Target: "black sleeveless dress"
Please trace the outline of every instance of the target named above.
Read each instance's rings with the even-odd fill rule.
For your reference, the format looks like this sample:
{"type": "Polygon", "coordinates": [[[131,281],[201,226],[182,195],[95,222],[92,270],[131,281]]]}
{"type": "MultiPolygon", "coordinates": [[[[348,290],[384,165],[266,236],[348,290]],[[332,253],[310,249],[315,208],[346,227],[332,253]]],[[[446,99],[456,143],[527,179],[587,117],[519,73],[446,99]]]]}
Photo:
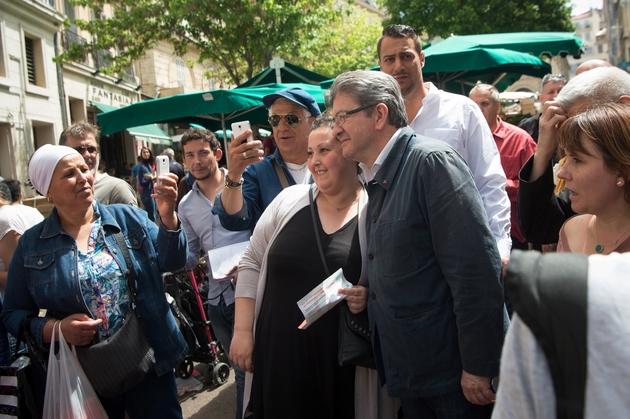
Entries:
{"type": "MultiPolygon", "coordinates": [[[[338,306],[324,315],[305,330],[298,329],[304,318],[297,305],[299,300],[327,277],[317,247],[310,208],[306,207],[298,212],[287,224],[277,237],[269,252],[266,288],[256,327],[256,336],[253,356],[254,372],[251,401],[255,419],[274,418],[311,418],[315,419],[332,418],[354,419],[354,367],[340,367],[337,359],[339,314],[338,306]]],[[[355,285],[360,277],[361,261],[356,217],[330,236],[324,232],[318,218],[317,223],[324,252],[330,272],[334,272],[341,267],[347,280],[355,285]]]]}

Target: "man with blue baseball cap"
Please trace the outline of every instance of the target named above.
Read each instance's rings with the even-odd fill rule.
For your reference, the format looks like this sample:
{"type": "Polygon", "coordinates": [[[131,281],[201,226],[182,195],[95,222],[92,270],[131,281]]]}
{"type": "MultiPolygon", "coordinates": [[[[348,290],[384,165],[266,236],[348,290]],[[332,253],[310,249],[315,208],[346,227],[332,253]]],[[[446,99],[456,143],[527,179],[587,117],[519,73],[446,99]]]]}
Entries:
{"type": "Polygon", "coordinates": [[[234,139],[228,148],[229,173],[225,177],[225,188],[216,198],[212,212],[219,216],[222,226],[228,230],[237,231],[253,229],[262,213],[273,199],[281,192],[284,187],[310,181],[310,174],[307,167],[307,141],[310,128],[315,119],[321,112],[314,98],[303,89],[295,87],[280,90],[263,98],[263,102],[269,111],[268,121],[272,127],[277,149],[271,156],[263,157],[260,141],[245,142],[247,136],[251,134],[249,130],[234,139]]]}

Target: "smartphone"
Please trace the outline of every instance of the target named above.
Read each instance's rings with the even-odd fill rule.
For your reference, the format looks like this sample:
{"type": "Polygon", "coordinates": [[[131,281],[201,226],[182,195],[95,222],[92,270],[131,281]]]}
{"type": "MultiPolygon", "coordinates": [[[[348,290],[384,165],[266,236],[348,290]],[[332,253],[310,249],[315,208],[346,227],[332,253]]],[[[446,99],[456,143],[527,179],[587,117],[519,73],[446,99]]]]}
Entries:
{"type": "MultiPolygon", "coordinates": [[[[169,169],[169,160],[168,156],[156,156],[156,175],[157,177],[168,174],[170,170],[169,169]]],[[[159,180],[158,182],[158,186],[160,184],[159,180]]]]}
{"type": "MultiPolygon", "coordinates": [[[[242,134],[247,130],[251,130],[251,126],[249,121],[242,121],[240,122],[233,123],[231,124],[232,132],[235,138],[236,138],[242,134]]],[[[253,135],[254,134],[250,133],[245,142],[252,142],[253,140],[253,135]]]]}

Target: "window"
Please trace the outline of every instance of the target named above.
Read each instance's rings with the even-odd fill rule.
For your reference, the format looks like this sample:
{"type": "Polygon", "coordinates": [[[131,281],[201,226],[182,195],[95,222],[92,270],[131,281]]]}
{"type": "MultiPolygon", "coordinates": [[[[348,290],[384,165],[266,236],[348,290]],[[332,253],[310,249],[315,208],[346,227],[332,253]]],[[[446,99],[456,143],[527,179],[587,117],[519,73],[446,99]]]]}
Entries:
{"type": "Polygon", "coordinates": [[[586,32],[585,35],[585,40],[588,41],[591,39],[591,34],[590,32],[586,32]]]}
{"type": "Polygon", "coordinates": [[[601,53],[599,54],[603,53],[603,44],[602,46],[601,44],[597,46],[598,53],[601,53]]]}
{"type": "Polygon", "coordinates": [[[186,73],[186,64],[184,60],[180,57],[176,57],[175,59],[176,69],[177,78],[177,82],[179,86],[185,86],[186,82],[185,71],[186,73]]]}
{"type": "Polygon", "coordinates": [[[29,84],[30,84],[42,87],[46,87],[45,80],[42,45],[41,39],[29,35],[25,35],[24,39],[26,62],[26,68],[29,84]]]}

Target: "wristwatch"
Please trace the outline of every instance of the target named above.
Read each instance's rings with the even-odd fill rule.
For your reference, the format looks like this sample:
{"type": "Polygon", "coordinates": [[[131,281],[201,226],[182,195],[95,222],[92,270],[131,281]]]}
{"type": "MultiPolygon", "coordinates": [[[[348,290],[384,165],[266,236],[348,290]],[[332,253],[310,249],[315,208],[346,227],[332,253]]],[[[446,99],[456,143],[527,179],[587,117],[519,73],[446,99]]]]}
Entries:
{"type": "Polygon", "coordinates": [[[244,181],[243,177],[241,177],[239,182],[234,182],[231,180],[230,179],[226,173],[225,178],[225,187],[227,187],[229,189],[235,189],[239,188],[243,185],[244,181]]]}

